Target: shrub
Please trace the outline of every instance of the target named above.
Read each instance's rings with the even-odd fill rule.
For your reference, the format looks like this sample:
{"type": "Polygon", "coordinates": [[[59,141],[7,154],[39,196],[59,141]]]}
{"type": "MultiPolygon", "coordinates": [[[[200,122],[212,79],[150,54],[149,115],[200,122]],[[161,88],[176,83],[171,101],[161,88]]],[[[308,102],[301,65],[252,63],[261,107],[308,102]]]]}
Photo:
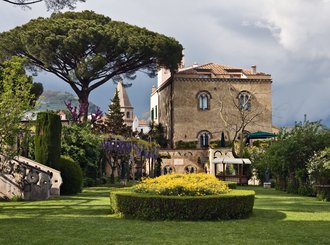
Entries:
{"type": "Polygon", "coordinates": [[[180,141],[175,142],[175,147],[178,149],[196,149],[197,145],[197,141],[184,141],[180,140],[180,141]]]}
{"type": "Polygon", "coordinates": [[[61,175],[63,182],[63,183],[61,187],[61,194],[66,195],[76,194],[81,191],[82,187],[82,171],[78,163],[77,164],[74,160],[67,156],[61,156],[59,162],[58,160],[57,168],[60,172],[61,170],[61,175]]]}
{"type": "Polygon", "coordinates": [[[86,177],[87,178],[83,178],[83,186],[86,187],[93,187],[97,185],[97,181],[96,180],[92,178],[86,177]]]}
{"type": "Polygon", "coordinates": [[[309,179],[313,184],[324,185],[330,185],[330,147],[328,147],[323,150],[319,152],[309,159],[308,163],[307,168],[309,175],[309,179]]]}
{"type": "Polygon", "coordinates": [[[35,159],[36,161],[54,168],[60,157],[61,151],[61,131],[62,127],[61,125],[60,116],[57,115],[51,112],[39,112],[37,118],[36,125],[35,148],[35,159]]]}
{"type": "Polygon", "coordinates": [[[202,173],[197,174],[174,174],[164,175],[156,178],[148,179],[144,179],[132,189],[134,192],[156,194],[160,195],[183,196],[199,196],[219,194],[225,193],[229,192],[229,188],[224,182],[219,180],[215,177],[208,174],[202,173]]]}
{"type": "Polygon", "coordinates": [[[116,213],[121,213],[124,217],[141,219],[154,220],[206,220],[229,219],[246,218],[252,213],[255,195],[254,191],[238,190],[233,190],[229,193],[217,195],[201,196],[164,196],[133,192],[127,189],[125,190],[119,189],[110,193],[110,202],[112,211],[116,213]]]}
{"type": "Polygon", "coordinates": [[[100,170],[99,167],[101,155],[101,147],[100,147],[102,140],[100,136],[93,132],[90,124],[74,124],[70,126],[63,127],[62,140],[62,155],[66,155],[69,156],[77,162],[78,162],[83,172],[84,178],[93,178],[95,183],[97,177],[100,170]]]}
{"type": "Polygon", "coordinates": [[[317,198],[324,201],[330,201],[330,185],[316,185],[315,187],[317,195],[317,198]]]}
{"type": "Polygon", "coordinates": [[[220,140],[216,140],[218,141],[211,141],[210,143],[210,147],[214,148],[218,148],[221,147],[221,143],[220,140]]]}
{"type": "Polygon", "coordinates": [[[235,182],[229,181],[225,181],[224,181],[226,185],[227,183],[228,188],[231,189],[237,189],[237,183],[235,182]]]}
{"type": "Polygon", "coordinates": [[[171,159],[171,155],[168,153],[160,153],[159,156],[161,159],[171,159]]]}

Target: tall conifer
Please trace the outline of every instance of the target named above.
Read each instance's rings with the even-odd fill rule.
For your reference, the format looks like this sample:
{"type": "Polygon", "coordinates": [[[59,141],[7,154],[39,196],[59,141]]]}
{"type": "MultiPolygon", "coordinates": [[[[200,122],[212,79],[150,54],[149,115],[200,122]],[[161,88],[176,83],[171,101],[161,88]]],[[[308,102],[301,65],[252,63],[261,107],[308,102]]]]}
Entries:
{"type": "Polygon", "coordinates": [[[124,116],[124,112],[121,112],[120,107],[120,100],[118,94],[118,90],[116,90],[115,94],[108,108],[108,113],[106,113],[105,128],[105,132],[110,133],[115,135],[130,136],[130,131],[131,133],[130,127],[126,126],[126,125],[123,118],[124,116]]]}

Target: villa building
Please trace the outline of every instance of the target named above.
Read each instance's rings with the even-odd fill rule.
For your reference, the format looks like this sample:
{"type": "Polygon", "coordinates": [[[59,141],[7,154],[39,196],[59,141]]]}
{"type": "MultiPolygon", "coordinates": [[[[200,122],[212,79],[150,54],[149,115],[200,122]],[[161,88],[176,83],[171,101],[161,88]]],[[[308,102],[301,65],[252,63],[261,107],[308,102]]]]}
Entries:
{"type": "Polygon", "coordinates": [[[163,159],[162,168],[163,174],[171,172],[197,172],[206,171],[225,179],[247,184],[248,179],[245,175],[246,169],[251,162],[247,159],[234,159],[231,147],[222,147],[228,145],[243,134],[258,132],[272,132],[272,75],[262,72],[258,72],[255,65],[248,69],[239,68],[213,63],[201,64],[185,68],[183,64],[176,73],[172,74],[167,70],[163,69],[159,70],[157,86],[153,86],[150,103],[151,120],[155,123],[160,123],[164,126],[169,144],[168,149],[162,149],[160,154],[168,156],[163,159]],[[220,149],[220,142],[224,144],[220,149]]]}
{"type": "Polygon", "coordinates": [[[261,72],[257,72],[256,66],[252,66],[250,70],[212,63],[202,65],[193,65],[192,67],[182,68],[172,75],[167,70],[161,69],[158,74],[158,82],[157,87],[153,87],[151,98],[151,120],[157,123],[162,123],[166,130],[167,137],[170,142],[170,148],[175,149],[178,142],[195,142],[198,148],[207,148],[212,141],[220,140],[222,134],[226,141],[231,141],[240,134],[240,128],[243,124],[244,131],[249,132],[263,131],[268,132],[272,132],[272,93],[271,88],[272,80],[271,75],[261,72]]]}

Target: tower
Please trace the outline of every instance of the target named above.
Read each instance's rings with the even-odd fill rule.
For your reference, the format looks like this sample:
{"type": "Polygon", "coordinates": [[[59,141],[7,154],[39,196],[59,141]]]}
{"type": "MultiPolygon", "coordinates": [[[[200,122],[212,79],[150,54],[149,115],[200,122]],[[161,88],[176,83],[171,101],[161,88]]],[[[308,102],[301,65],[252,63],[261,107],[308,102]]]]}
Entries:
{"type": "Polygon", "coordinates": [[[131,104],[128,96],[124,85],[122,80],[121,79],[118,83],[117,87],[118,95],[119,96],[121,112],[125,113],[124,114],[123,118],[126,125],[128,126],[132,126],[134,118],[133,109],[134,111],[134,109],[131,104]]]}

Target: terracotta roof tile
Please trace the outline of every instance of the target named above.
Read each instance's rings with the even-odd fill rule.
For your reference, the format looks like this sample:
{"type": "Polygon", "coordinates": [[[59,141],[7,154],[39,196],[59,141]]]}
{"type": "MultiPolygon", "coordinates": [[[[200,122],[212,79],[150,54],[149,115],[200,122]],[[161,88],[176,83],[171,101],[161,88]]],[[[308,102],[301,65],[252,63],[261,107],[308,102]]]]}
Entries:
{"type": "Polygon", "coordinates": [[[261,72],[258,72],[255,74],[252,73],[252,70],[239,68],[227,65],[212,63],[208,63],[206,64],[193,67],[187,68],[178,72],[178,73],[185,74],[194,74],[199,72],[203,72],[203,70],[212,72],[215,75],[226,75],[231,74],[234,72],[241,72],[245,75],[247,76],[252,75],[269,75],[261,72]]]}

